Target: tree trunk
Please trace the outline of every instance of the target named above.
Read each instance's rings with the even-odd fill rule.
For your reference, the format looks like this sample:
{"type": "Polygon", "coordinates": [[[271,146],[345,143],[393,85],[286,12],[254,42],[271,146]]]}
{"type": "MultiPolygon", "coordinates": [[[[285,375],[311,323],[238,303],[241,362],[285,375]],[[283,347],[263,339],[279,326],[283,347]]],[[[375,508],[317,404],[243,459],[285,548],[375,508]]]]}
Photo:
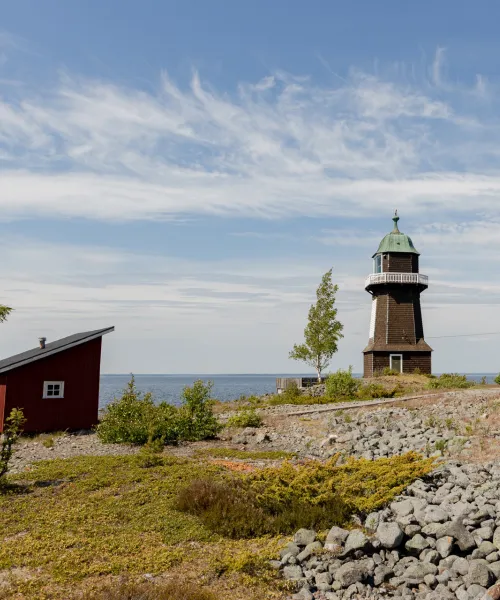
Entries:
{"type": "Polygon", "coordinates": [[[318,378],[318,382],[320,385],[321,381],[321,368],[319,364],[320,363],[317,363],[316,368],[318,378]]]}

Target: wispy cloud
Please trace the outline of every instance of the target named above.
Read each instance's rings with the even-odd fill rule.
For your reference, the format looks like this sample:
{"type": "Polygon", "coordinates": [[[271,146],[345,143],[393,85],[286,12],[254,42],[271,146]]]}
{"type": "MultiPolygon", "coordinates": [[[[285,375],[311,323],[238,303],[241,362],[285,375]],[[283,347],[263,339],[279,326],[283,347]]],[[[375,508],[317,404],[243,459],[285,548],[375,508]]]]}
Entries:
{"type": "Polygon", "coordinates": [[[83,217],[103,220],[176,218],[191,214],[239,215],[266,218],[300,215],[308,216],[373,214],[396,205],[412,213],[446,208],[465,213],[494,208],[500,188],[500,169],[496,168],[500,133],[498,117],[490,108],[483,120],[474,110],[476,98],[469,89],[454,89],[443,101],[442,52],[439,48],[432,70],[432,81],[416,83],[384,79],[356,71],[334,85],[318,85],[310,79],[277,72],[256,83],[241,83],[233,94],[217,92],[195,73],[188,88],[181,87],[164,73],[155,94],[102,81],[80,79],[64,74],[57,89],[6,91],[0,102],[0,186],[9,193],[1,195],[0,207],[5,218],[20,218],[27,214],[83,217]],[[467,132],[467,152],[455,142],[467,132]]]}

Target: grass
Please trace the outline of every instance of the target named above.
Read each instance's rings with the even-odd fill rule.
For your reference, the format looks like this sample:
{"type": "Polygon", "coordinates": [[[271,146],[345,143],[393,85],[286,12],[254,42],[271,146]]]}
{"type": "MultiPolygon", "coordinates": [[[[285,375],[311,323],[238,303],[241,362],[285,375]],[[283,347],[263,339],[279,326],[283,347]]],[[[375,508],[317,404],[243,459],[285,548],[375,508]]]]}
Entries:
{"type": "MultiPolygon", "coordinates": [[[[228,542],[205,527],[198,517],[175,510],[174,503],[178,490],[195,478],[206,477],[218,478],[228,471],[222,467],[197,460],[164,458],[161,464],[150,468],[141,468],[135,456],[100,456],[38,462],[31,472],[9,477],[10,486],[0,496],[0,571],[25,568],[31,577],[16,580],[9,596],[37,600],[67,598],[76,587],[86,587],[88,581],[119,574],[135,576],[145,573],[157,574],[182,566],[187,573],[197,565],[193,577],[196,582],[204,571],[231,570],[230,557],[244,556],[238,560],[244,564],[246,552],[270,558],[274,555],[269,549],[272,540],[254,540],[250,549],[248,542],[233,541],[227,565],[220,566],[220,557],[228,547],[228,542]]],[[[268,597],[263,589],[260,597],[268,597]]]]}
{"type": "Polygon", "coordinates": [[[87,590],[82,594],[77,596],[79,600],[195,600],[217,600],[216,596],[208,590],[200,586],[177,580],[173,581],[156,583],[148,582],[138,582],[126,580],[122,580],[103,585],[93,590],[87,590]]]}
{"type": "Polygon", "coordinates": [[[200,450],[198,450],[197,455],[202,456],[210,456],[216,458],[222,458],[248,460],[278,460],[294,458],[297,454],[283,451],[249,451],[230,448],[222,448],[211,448],[200,450]]]}
{"type": "MultiPolygon", "coordinates": [[[[286,460],[281,466],[255,470],[248,474],[234,473],[221,465],[202,458],[189,459],[161,456],[151,463],[136,456],[86,456],[39,462],[28,472],[9,476],[7,485],[0,492],[0,574],[13,576],[7,596],[10,600],[50,600],[84,598],[84,590],[96,590],[93,598],[135,600],[135,596],[116,596],[117,576],[124,576],[135,585],[144,573],[163,574],[205,587],[217,597],[230,597],[237,600],[284,598],[274,572],[269,569],[268,561],[276,556],[280,538],[274,532],[290,533],[299,523],[328,527],[336,520],[334,506],[347,508],[347,513],[368,511],[389,501],[409,483],[429,471],[434,463],[410,454],[378,461],[352,461],[336,467],[334,459],[325,463],[311,460],[297,465],[286,460]],[[179,492],[201,481],[220,487],[219,501],[234,498],[225,491],[237,488],[245,493],[235,497],[242,503],[226,502],[229,512],[207,521],[204,509],[179,511],[179,492]],[[261,527],[258,538],[252,527],[262,517],[278,523],[278,527],[261,527]],[[228,539],[221,534],[242,537],[238,528],[244,521],[249,539],[228,539]],[[231,512],[236,506],[241,520],[232,520],[231,512]],[[111,590],[100,590],[112,580],[111,590]]],[[[253,458],[261,453],[244,452],[244,458],[253,458]]],[[[136,600],[150,600],[146,594],[136,600]]],[[[227,449],[217,449],[226,456],[227,449]]],[[[195,595],[191,600],[203,599],[195,595]]]]}

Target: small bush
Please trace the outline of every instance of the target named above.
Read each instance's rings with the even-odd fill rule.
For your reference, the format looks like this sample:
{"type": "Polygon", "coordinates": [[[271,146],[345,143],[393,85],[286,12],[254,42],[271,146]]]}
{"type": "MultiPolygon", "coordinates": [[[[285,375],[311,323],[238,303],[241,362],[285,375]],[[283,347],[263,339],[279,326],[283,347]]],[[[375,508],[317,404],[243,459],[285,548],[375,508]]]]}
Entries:
{"type": "Polygon", "coordinates": [[[494,380],[496,384],[500,385],[500,374],[496,376],[494,380]]]}
{"type": "Polygon", "coordinates": [[[5,420],[2,438],[0,446],[0,483],[5,475],[7,474],[9,467],[9,463],[12,456],[14,444],[17,442],[23,430],[26,420],[21,409],[14,408],[5,420]]]}
{"type": "Polygon", "coordinates": [[[87,592],[82,595],[74,596],[72,600],[216,600],[216,597],[210,592],[197,585],[182,581],[170,581],[166,583],[137,582],[122,580],[117,582],[107,584],[99,589],[87,592]]]}
{"type": "Polygon", "coordinates": [[[188,441],[197,441],[205,439],[212,439],[221,431],[222,427],[213,412],[214,400],[210,399],[213,385],[211,382],[205,383],[200,380],[193,382],[193,386],[185,386],[182,393],[183,404],[179,410],[179,435],[180,439],[188,441]]]}
{"type": "Polygon", "coordinates": [[[352,366],[349,366],[348,370],[344,370],[340,369],[334,373],[329,375],[326,380],[326,396],[332,399],[338,399],[340,400],[353,398],[360,385],[360,381],[352,376],[352,366]]]}
{"type": "Polygon", "coordinates": [[[420,368],[416,367],[413,372],[414,375],[422,375],[422,372],[420,368]]]}
{"type": "Polygon", "coordinates": [[[452,388],[469,388],[475,385],[474,382],[469,381],[465,375],[461,375],[456,373],[450,374],[443,374],[438,377],[430,379],[427,386],[431,389],[452,388]]]}
{"type": "Polygon", "coordinates": [[[248,427],[257,428],[261,426],[263,422],[262,417],[256,412],[254,408],[246,408],[241,410],[240,410],[234,415],[229,418],[227,422],[227,427],[248,427]]]}
{"type": "Polygon", "coordinates": [[[386,388],[384,385],[377,383],[368,383],[370,384],[361,385],[357,393],[358,398],[362,400],[378,399],[385,398],[392,398],[396,397],[404,392],[403,388],[398,385],[390,389],[386,388]]]}
{"type": "Polygon", "coordinates": [[[390,368],[391,367],[385,367],[382,372],[383,375],[386,376],[400,376],[401,374],[401,372],[390,368]]]}
{"type": "Polygon", "coordinates": [[[195,381],[192,387],[186,386],[182,394],[183,404],[179,409],[165,402],[155,405],[151,393],[143,394],[137,390],[133,375],[121,398],[110,403],[96,429],[99,438],[105,443],[124,443],[141,445],[158,441],[162,444],[173,443],[179,440],[193,441],[213,438],[222,429],[213,412],[214,401],[210,399],[212,384],[201,381],[195,381]]]}
{"type": "Polygon", "coordinates": [[[207,479],[194,481],[178,494],[177,507],[181,510],[198,516],[207,527],[220,534],[233,538],[253,537],[268,534],[283,534],[290,533],[301,527],[320,529],[346,523],[353,513],[365,514],[377,510],[403,491],[412,481],[425,475],[433,468],[433,460],[423,459],[413,452],[400,456],[372,461],[351,459],[344,465],[336,466],[338,455],[323,463],[319,461],[309,461],[305,464],[295,465],[288,461],[278,467],[263,469],[251,474],[215,482],[207,479]]]}

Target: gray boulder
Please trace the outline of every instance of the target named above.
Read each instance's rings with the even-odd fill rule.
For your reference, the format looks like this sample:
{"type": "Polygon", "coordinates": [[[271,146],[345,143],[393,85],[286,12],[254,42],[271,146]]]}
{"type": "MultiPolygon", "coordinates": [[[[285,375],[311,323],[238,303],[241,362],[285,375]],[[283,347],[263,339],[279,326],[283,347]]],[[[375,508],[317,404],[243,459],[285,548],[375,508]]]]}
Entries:
{"type": "Polygon", "coordinates": [[[344,554],[347,554],[353,551],[358,550],[362,550],[366,548],[369,542],[368,538],[362,531],[358,530],[352,530],[349,534],[346,540],[344,550],[344,554]]]}
{"type": "Polygon", "coordinates": [[[476,547],[475,541],[472,535],[460,520],[456,520],[449,523],[444,523],[436,533],[436,537],[439,539],[443,537],[449,536],[455,539],[460,549],[464,552],[471,550],[476,547]]]}
{"type": "Polygon", "coordinates": [[[306,546],[316,540],[316,532],[313,530],[309,530],[302,528],[295,533],[293,540],[297,546],[306,546]]]}
{"type": "Polygon", "coordinates": [[[500,550],[500,527],[498,527],[495,531],[493,537],[492,543],[497,547],[496,548],[500,550]]]}
{"type": "Polygon", "coordinates": [[[389,549],[393,549],[397,547],[401,544],[403,540],[404,534],[401,528],[398,523],[380,523],[376,531],[376,537],[380,542],[383,548],[389,549]]]}
{"type": "Polygon", "coordinates": [[[493,583],[494,576],[492,572],[489,568],[484,562],[478,560],[476,561],[471,561],[468,573],[465,578],[466,582],[469,586],[473,584],[477,584],[486,588],[493,583]]]}
{"type": "Polygon", "coordinates": [[[350,562],[343,565],[339,568],[335,574],[335,580],[339,582],[344,589],[358,582],[362,581],[366,578],[367,574],[364,566],[354,562],[350,562]]]}
{"type": "Polygon", "coordinates": [[[284,578],[288,580],[295,581],[299,580],[303,577],[303,573],[301,565],[286,565],[283,570],[283,574],[284,578]]]}

